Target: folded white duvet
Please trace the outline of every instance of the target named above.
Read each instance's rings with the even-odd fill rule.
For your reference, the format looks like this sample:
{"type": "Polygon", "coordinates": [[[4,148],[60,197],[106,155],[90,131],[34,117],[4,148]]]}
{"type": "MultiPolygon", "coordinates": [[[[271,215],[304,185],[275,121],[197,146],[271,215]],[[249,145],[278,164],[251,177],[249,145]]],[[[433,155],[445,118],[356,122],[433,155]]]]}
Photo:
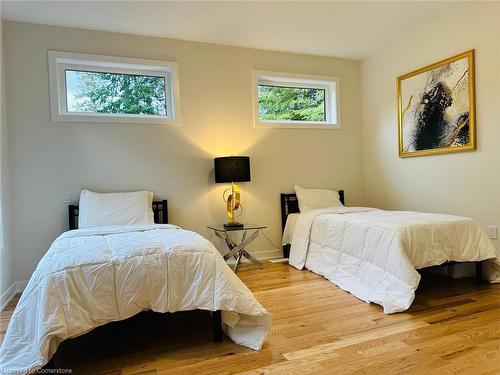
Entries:
{"type": "Polygon", "coordinates": [[[500,282],[500,255],[477,222],[469,218],[447,215],[397,211],[385,211],[371,208],[353,207],[336,207],[305,212],[297,219],[291,247],[289,264],[299,269],[306,268],[325,277],[343,289],[365,301],[382,305],[386,314],[407,310],[412,303],[421,277],[416,269],[443,264],[448,261],[455,261],[459,262],[489,260],[483,263],[483,277],[491,282],[500,282]]]}
{"type": "Polygon", "coordinates": [[[125,319],[147,309],[159,312],[169,312],[198,309],[214,311],[222,310],[223,327],[227,335],[237,343],[257,350],[261,348],[270,328],[270,316],[258,302],[250,291],[230,269],[213,245],[198,234],[171,225],[123,226],[91,228],[66,232],[57,238],[38,265],[20,299],[11,318],[0,352],[0,371],[19,371],[35,370],[46,364],[62,341],[85,333],[96,327],[112,321],[125,319]]]}

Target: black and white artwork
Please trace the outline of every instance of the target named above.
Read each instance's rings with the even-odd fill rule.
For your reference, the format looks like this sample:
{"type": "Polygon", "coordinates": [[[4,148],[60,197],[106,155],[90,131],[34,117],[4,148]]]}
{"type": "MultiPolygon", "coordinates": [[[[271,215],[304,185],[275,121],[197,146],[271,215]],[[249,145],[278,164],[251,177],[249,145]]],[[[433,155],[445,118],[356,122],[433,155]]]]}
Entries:
{"type": "Polygon", "coordinates": [[[399,154],[403,157],[425,155],[439,153],[471,150],[475,148],[474,93],[474,50],[462,54],[421,69],[398,78],[399,122],[399,154]]]}

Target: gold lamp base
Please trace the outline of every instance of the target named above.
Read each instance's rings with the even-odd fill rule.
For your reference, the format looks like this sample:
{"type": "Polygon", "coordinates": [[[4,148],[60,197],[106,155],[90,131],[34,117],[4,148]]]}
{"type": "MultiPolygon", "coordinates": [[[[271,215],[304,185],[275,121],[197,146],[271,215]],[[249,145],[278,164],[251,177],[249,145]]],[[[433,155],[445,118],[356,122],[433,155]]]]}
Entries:
{"type": "Polygon", "coordinates": [[[226,228],[242,228],[243,224],[237,222],[234,218],[234,214],[240,207],[240,190],[238,184],[232,183],[230,188],[225,190],[223,194],[223,198],[226,203],[226,210],[228,221],[228,223],[225,223],[224,226],[226,228]],[[227,191],[230,191],[230,193],[226,200],[225,196],[227,191]]]}

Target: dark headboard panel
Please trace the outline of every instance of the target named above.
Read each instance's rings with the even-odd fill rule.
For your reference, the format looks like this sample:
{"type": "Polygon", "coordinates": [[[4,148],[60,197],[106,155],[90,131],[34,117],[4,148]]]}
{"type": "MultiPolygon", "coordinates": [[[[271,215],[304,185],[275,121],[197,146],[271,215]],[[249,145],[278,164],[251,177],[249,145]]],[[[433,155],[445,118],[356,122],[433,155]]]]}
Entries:
{"type": "MultiPolygon", "coordinates": [[[[168,224],[168,207],[167,200],[160,201],[156,201],[152,203],[153,212],[154,214],[154,222],[158,224],[168,224]]],[[[79,209],[78,205],[68,205],[69,223],[69,228],[70,230],[78,228],[78,219],[79,209]]]]}
{"type": "MultiPolygon", "coordinates": [[[[296,213],[300,212],[298,204],[298,200],[295,193],[286,194],[288,193],[281,193],[280,198],[281,196],[281,210],[282,228],[282,232],[284,231],[286,223],[287,217],[289,214],[296,213]]],[[[339,198],[340,202],[344,205],[345,203],[344,194],[344,190],[338,190],[339,198]]],[[[283,246],[284,257],[288,258],[290,245],[283,246]]]]}

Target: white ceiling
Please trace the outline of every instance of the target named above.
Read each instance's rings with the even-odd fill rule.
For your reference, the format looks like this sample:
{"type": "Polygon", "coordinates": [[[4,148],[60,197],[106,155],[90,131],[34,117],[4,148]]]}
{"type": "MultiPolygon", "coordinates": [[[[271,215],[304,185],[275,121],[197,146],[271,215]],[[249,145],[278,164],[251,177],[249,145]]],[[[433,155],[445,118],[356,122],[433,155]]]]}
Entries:
{"type": "Polygon", "coordinates": [[[207,1],[193,2],[181,1],[177,2],[163,1],[12,1],[1,0],[2,18],[9,20],[125,33],[165,37],[273,50],[361,59],[365,58],[388,42],[413,32],[459,7],[466,6],[461,2],[318,2],[306,1],[282,2],[217,2],[207,1]]]}

